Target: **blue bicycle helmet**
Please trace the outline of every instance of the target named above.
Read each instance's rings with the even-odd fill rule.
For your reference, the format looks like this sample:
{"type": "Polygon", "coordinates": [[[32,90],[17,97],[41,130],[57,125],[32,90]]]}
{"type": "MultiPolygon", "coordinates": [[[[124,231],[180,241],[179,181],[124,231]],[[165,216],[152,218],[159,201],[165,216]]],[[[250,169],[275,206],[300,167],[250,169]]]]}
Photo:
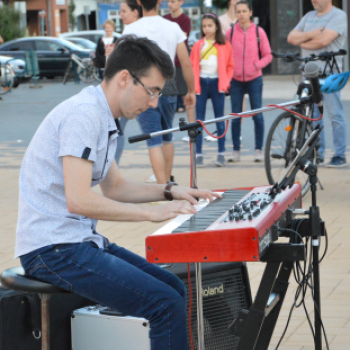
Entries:
{"type": "Polygon", "coordinates": [[[350,73],[350,71],[336,75],[332,75],[326,78],[323,85],[322,86],[321,91],[324,93],[331,93],[336,92],[340,90],[344,87],[348,80],[350,73]]]}

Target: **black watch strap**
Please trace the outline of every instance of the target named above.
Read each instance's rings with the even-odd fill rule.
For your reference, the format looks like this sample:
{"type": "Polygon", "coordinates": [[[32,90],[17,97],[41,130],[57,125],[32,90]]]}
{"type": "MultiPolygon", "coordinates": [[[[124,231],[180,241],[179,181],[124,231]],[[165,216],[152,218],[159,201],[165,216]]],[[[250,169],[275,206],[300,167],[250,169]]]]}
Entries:
{"type": "Polygon", "coordinates": [[[173,195],[172,197],[171,190],[172,186],[176,186],[179,184],[174,182],[169,182],[165,187],[163,192],[164,194],[165,199],[170,200],[168,201],[172,201],[173,199],[173,195]]]}

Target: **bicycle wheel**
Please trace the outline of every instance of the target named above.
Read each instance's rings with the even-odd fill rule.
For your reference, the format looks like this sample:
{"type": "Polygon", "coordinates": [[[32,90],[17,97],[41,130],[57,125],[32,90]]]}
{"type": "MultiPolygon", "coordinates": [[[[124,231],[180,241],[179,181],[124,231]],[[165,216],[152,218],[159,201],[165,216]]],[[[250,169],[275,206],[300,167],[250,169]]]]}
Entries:
{"type": "Polygon", "coordinates": [[[9,92],[13,86],[14,82],[14,75],[13,71],[9,67],[3,66],[1,66],[0,85],[0,96],[9,92]]]}
{"type": "MultiPolygon", "coordinates": [[[[274,184],[280,181],[286,170],[297,154],[297,150],[301,149],[301,148],[312,131],[312,126],[310,123],[306,123],[305,132],[303,130],[303,125],[304,121],[300,118],[288,112],[284,112],[276,118],[271,127],[268,134],[265,147],[265,168],[267,177],[270,184],[274,184]],[[298,133],[296,133],[296,122],[298,122],[298,133]]],[[[310,187],[308,176],[304,172],[300,171],[296,174],[295,182],[299,182],[302,187],[302,196],[304,196],[310,187]]],[[[316,152],[309,159],[314,165],[316,160],[316,152]]]]}
{"type": "Polygon", "coordinates": [[[86,59],[82,59],[82,61],[81,62],[84,68],[83,68],[79,65],[77,65],[77,72],[81,80],[86,83],[91,83],[95,80],[94,71],[94,67],[91,59],[87,58],[86,59]]]}

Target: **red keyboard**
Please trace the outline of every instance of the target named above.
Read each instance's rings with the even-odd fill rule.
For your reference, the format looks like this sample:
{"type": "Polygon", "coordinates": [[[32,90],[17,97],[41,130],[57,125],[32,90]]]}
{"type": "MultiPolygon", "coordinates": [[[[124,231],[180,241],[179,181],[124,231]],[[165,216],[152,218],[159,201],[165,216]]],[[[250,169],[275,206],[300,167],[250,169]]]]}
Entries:
{"type": "Polygon", "coordinates": [[[246,261],[259,261],[271,242],[277,239],[276,235],[277,231],[271,229],[273,225],[282,226],[285,219],[285,213],[288,208],[293,209],[301,207],[301,187],[298,183],[272,197],[269,193],[271,186],[265,186],[249,188],[233,189],[222,191],[223,199],[217,199],[210,203],[204,201],[199,203],[197,207],[198,212],[194,215],[181,215],[167,224],[159,230],[146,238],[146,257],[149,262],[156,263],[188,263],[246,261]]]}

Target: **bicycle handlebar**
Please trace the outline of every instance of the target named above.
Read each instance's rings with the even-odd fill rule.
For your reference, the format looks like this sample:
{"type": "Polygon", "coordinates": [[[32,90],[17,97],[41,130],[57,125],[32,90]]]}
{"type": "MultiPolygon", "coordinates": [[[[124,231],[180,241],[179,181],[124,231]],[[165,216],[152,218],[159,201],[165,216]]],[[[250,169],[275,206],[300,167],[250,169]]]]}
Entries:
{"type": "Polygon", "coordinates": [[[311,54],[309,57],[301,58],[299,52],[294,53],[280,54],[282,53],[271,52],[274,57],[277,58],[281,58],[285,60],[285,61],[289,63],[295,61],[295,60],[303,62],[306,62],[320,60],[325,61],[335,57],[335,56],[339,56],[346,55],[347,51],[343,49],[339,49],[341,50],[334,52],[324,51],[318,54],[319,55],[311,54]]]}

